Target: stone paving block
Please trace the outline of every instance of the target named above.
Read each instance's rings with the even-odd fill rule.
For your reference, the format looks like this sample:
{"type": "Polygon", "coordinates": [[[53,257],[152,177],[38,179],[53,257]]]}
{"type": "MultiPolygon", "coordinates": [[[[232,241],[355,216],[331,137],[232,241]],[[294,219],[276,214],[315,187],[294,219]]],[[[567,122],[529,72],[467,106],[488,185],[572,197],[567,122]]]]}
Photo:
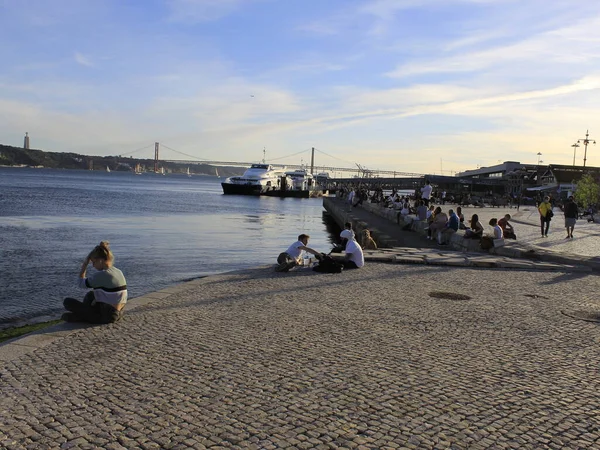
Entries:
{"type": "Polygon", "coordinates": [[[394,262],[398,264],[426,264],[426,260],[424,257],[416,256],[411,256],[397,255],[394,262]]]}
{"type": "Polygon", "coordinates": [[[424,259],[426,259],[426,263],[431,265],[450,266],[467,266],[469,265],[468,261],[464,258],[458,257],[442,257],[428,256],[424,259]]]}
{"type": "Polygon", "coordinates": [[[396,256],[394,255],[382,255],[384,254],[376,255],[367,255],[369,254],[365,255],[364,256],[365,261],[374,262],[386,262],[391,263],[395,262],[396,256]]]}
{"type": "Polygon", "coordinates": [[[531,262],[526,261],[512,260],[504,260],[502,261],[498,261],[498,267],[506,268],[521,269],[533,269],[535,268],[535,264],[531,262]]]}
{"type": "Polygon", "coordinates": [[[139,299],[144,299],[144,300],[141,301],[145,301],[145,299],[164,299],[170,296],[175,292],[179,292],[177,291],[172,292],[168,292],[165,290],[160,290],[162,291],[158,291],[146,294],[139,299]]]}
{"type": "Polygon", "coordinates": [[[475,267],[486,268],[493,268],[498,267],[498,263],[497,260],[490,258],[470,258],[469,261],[471,266],[475,267]]]}

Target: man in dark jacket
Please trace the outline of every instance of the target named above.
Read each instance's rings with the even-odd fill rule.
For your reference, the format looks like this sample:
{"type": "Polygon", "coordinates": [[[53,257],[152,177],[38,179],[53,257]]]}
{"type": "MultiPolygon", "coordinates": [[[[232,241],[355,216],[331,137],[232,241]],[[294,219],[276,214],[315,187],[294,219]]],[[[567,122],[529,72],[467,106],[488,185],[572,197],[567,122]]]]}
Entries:
{"type": "Polygon", "coordinates": [[[574,201],[573,196],[569,196],[567,201],[564,206],[565,227],[567,231],[567,239],[573,239],[573,232],[576,221],[578,217],[578,209],[577,205],[574,201]]]}

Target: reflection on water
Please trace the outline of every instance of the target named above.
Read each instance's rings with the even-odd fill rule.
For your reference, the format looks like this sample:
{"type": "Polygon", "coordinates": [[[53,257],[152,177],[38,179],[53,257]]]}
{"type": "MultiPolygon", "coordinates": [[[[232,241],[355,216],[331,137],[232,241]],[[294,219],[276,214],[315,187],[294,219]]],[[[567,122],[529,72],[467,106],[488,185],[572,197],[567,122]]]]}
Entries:
{"type": "Polygon", "coordinates": [[[0,326],[15,318],[36,317],[42,312],[60,312],[63,296],[81,296],[85,292],[74,287],[81,261],[99,240],[109,240],[116,257],[115,263],[126,275],[131,296],[135,297],[190,278],[253,266],[260,262],[269,264],[303,232],[311,235],[311,247],[328,252],[333,238],[328,232],[340,233],[324,217],[321,199],[285,199],[266,197],[223,196],[217,177],[136,176],[131,173],[45,170],[0,168],[0,326]]]}

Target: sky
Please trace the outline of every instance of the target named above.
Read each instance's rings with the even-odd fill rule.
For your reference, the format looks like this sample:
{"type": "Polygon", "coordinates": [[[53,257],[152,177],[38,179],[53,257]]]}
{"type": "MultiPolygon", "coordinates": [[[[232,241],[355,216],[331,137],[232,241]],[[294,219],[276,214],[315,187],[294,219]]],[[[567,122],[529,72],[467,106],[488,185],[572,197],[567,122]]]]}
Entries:
{"type": "MultiPolygon", "coordinates": [[[[600,137],[600,2],[591,0],[0,0],[0,144],[22,146],[25,131],[30,135],[32,148],[92,155],[118,155],[154,158],[153,142],[161,142],[161,158],[256,162],[262,159],[279,164],[307,163],[314,146],[316,165],[390,170],[445,175],[511,160],[524,163],[567,164],[583,164],[584,148],[571,147],[589,131],[590,140],[600,137]]],[[[587,166],[600,166],[600,145],[588,145],[587,166]]]]}

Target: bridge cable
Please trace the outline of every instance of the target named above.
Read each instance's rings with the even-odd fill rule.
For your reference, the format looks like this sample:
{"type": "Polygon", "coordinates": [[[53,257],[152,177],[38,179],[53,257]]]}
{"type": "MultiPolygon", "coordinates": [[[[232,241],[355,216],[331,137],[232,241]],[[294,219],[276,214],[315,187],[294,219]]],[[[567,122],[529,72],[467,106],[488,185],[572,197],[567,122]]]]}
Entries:
{"type": "Polygon", "coordinates": [[[154,144],[150,144],[146,146],[132,151],[120,154],[120,156],[124,156],[132,154],[137,152],[148,148],[154,146],[154,144]]]}
{"type": "Polygon", "coordinates": [[[356,164],[354,162],[350,161],[337,157],[336,157],[325,152],[316,148],[315,149],[316,151],[332,158],[342,161],[352,164],[356,164]]]}
{"type": "Polygon", "coordinates": [[[165,148],[179,154],[195,159],[202,162],[203,161],[207,161],[209,160],[205,158],[201,158],[196,156],[190,155],[186,153],[178,151],[162,143],[160,145],[165,148]]]}
{"type": "Polygon", "coordinates": [[[290,157],[292,157],[306,152],[310,151],[310,149],[306,149],[299,152],[289,155],[277,158],[273,158],[269,160],[271,161],[275,161],[290,157]]]}

